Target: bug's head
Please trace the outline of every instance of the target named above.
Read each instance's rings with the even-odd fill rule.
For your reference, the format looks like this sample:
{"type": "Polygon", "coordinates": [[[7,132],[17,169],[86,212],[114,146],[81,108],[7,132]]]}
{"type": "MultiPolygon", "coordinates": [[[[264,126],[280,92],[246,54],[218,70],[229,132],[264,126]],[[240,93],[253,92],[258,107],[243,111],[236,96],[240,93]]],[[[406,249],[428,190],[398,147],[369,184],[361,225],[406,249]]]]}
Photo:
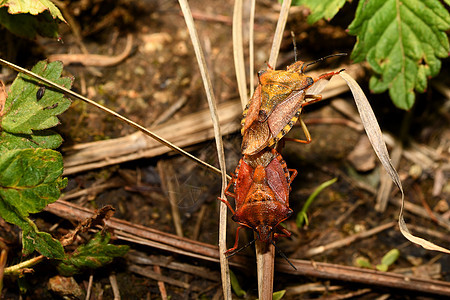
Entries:
{"type": "Polygon", "coordinates": [[[260,224],[262,225],[258,226],[255,228],[258,236],[258,239],[263,242],[267,243],[271,243],[273,239],[274,231],[274,227],[271,226],[266,224],[260,224]]]}

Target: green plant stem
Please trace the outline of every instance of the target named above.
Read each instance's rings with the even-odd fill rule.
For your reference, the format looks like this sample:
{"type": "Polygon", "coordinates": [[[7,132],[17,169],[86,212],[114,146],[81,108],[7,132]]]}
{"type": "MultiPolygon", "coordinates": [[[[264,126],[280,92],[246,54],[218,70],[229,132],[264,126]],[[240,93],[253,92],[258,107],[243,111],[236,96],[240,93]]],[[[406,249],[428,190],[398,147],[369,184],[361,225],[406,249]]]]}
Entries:
{"type": "Polygon", "coordinates": [[[330,180],[323,183],[317,188],[315,190],[308,198],[303,206],[301,211],[298,213],[297,218],[297,226],[300,227],[304,224],[303,223],[306,219],[306,213],[309,207],[317,196],[321,191],[337,181],[337,178],[335,178],[330,180]]]}
{"type": "Polygon", "coordinates": [[[38,256],[23,262],[16,265],[11,266],[4,269],[4,275],[21,275],[24,268],[29,268],[35,265],[45,258],[45,256],[41,255],[39,256],[38,256]]]}

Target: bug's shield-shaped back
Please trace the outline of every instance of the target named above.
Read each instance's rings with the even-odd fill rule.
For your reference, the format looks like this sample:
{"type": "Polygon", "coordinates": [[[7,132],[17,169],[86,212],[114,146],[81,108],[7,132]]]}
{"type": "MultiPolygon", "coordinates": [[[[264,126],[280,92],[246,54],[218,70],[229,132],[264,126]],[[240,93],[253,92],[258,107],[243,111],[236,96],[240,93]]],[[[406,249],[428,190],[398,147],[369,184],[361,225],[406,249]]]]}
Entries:
{"type": "Polygon", "coordinates": [[[242,166],[247,165],[247,166],[254,165],[255,167],[251,176],[252,182],[247,191],[241,190],[244,187],[238,186],[236,193],[237,198],[246,194],[244,199],[236,199],[236,211],[233,216],[233,220],[244,226],[251,228],[258,233],[258,239],[264,242],[271,242],[277,226],[291,215],[292,211],[289,207],[289,182],[290,184],[289,172],[284,161],[278,153],[274,150],[270,151],[266,150],[256,157],[246,157],[241,164],[241,168],[239,177],[249,175],[242,173],[242,166]]]}
{"type": "Polygon", "coordinates": [[[258,120],[254,121],[252,125],[243,133],[242,152],[245,155],[253,155],[259,152],[263,149],[271,146],[278,142],[295,124],[300,114],[305,97],[305,92],[303,90],[292,93],[281,104],[277,105],[266,121],[262,122],[258,120]]]}

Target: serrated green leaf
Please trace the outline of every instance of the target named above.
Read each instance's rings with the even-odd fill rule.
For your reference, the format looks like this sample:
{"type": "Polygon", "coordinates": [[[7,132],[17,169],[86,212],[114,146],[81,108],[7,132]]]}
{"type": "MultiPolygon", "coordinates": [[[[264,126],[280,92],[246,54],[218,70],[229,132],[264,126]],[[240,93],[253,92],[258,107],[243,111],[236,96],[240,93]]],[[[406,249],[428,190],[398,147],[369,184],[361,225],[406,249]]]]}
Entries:
{"type": "Polygon", "coordinates": [[[34,148],[55,149],[61,145],[63,140],[61,136],[55,132],[51,130],[44,130],[40,131],[36,131],[33,135],[19,134],[12,134],[5,131],[0,133],[0,153],[7,150],[21,149],[30,148],[34,148]]]}
{"type": "Polygon", "coordinates": [[[39,232],[35,224],[28,218],[17,212],[16,207],[10,205],[10,201],[3,201],[3,197],[0,192],[0,216],[5,220],[18,226],[22,229],[22,239],[23,247],[22,254],[25,256],[36,250],[43,255],[49,258],[60,259],[64,258],[64,250],[60,242],[54,239],[48,233],[39,232]]]}
{"type": "Polygon", "coordinates": [[[14,34],[23,38],[31,39],[35,39],[37,35],[52,38],[59,38],[58,29],[58,24],[48,11],[46,11],[39,15],[35,16],[28,14],[9,14],[7,7],[0,7],[0,25],[2,25],[14,34]]]}
{"type": "Polygon", "coordinates": [[[36,230],[22,230],[23,251],[23,255],[27,255],[31,253],[35,250],[41,254],[49,258],[56,259],[63,259],[65,255],[63,247],[59,241],[55,239],[49,234],[45,232],[40,232],[36,230]]]}
{"type": "Polygon", "coordinates": [[[36,15],[40,14],[45,11],[48,10],[55,20],[57,18],[64,22],[66,22],[58,8],[49,0],[0,0],[0,7],[8,7],[8,14],[24,14],[28,13],[32,15],[36,15]]]}
{"type": "Polygon", "coordinates": [[[246,294],[246,292],[241,288],[238,280],[235,274],[230,269],[230,280],[231,286],[235,294],[239,297],[244,297],[246,294]]]}
{"type": "Polygon", "coordinates": [[[381,263],[384,265],[389,266],[391,265],[399,258],[400,254],[399,250],[397,249],[393,249],[391,250],[383,256],[381,263]]]}
{"type": "Polygon", "coordinates": [[[39,212],[48,204],[56,201],[60,195],[60,191],[67,183],[67,179],[61,179],[63,168],[62,157],[60,153],[52,150],[42,149],[21,149],[17,150],[3,150],[0,159],[0,216],[6,221],[20,227],[23,231],[23,250],[24,254],[28,254],[35,250],[48,257],[53,258],[62,258],[64,254],[62,246],[48,234],[39,232],[35,225],[28,218],[29,214],[39,212]]]}
{"type": "Polygon", "coordinates": [[[389,93],[395,105],[403,109],[411,109],[415,99],[414,89],[420,92],[425,91],[427,84],[427,78],[434,76],[439,72],[441,64],[439,58],[447,57],[449,50],[449,42],[445,31],[450,28],[450,14],[438,0],[370,0],[359,2],[355,18],[349,27],[349,33],[357,36],[357,41],[351,57],[357,62],[367,59],[376,74],[370,79],[370,88],[375,92],[382,92],[389,88],[389,93]]]}
{"type": "MultiPolygon", "coordinates": [[[[56,126],[59,122],[57,116],[69,108],[71,102],[63,94],[54,90],[47,88],[42,98],[38,101],[36,94],[40,87],[34,80],[25,75],[20,74],[13,83],[5,103],[4,115],[2,120],[1,127],[10,133],[23,134],[33,134],[33,130],[44,130],[56,126]]],[[[44,61],[40,61],[31,71],[65,87],[70,88],[73,79],[66,77],[60,78],[63,66],[61,62],[53,62],[48,64],[44,61]]]]}
{"type": "Polygon", "coordinates": [[[87,244],[78,247],[71,256],[66,255],[66,258],[58,264],[57,268],[61,275],[66,276],[71,276],[84,270],[85,269],[95,269],[111,262],[116,257],[120,257],[126,254],[129,248],[127,245],[116,245],[108,244],[110,237],[109,233],[98,232],[87,244]]]}
{"type": "Polygon", "coordinates": [[[295,0],[291,2],[293,6],[304,5],[308,7],[311,11],[311,13],[307,18],[308,23],[312,24],[323,18],[329,20],[333,18],[338,12],[342,7],[345,4],[346,0],[325,0],[321,1],[313,0],[295,0]]]}

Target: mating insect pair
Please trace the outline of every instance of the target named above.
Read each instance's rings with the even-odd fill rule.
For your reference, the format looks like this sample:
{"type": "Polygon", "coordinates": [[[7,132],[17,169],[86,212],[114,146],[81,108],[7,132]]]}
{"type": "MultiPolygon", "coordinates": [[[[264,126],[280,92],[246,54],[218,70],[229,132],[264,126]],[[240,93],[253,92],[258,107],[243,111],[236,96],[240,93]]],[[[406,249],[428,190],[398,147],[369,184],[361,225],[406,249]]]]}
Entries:
{"type": "Polygon", "coordinates": [[[232,219],[239,224],[236,234],[235,246],[226,251],[226,255],[232,253],[238,248],[238,232],[243,227],[249,227],[255,231],[260,241],[273,244],[278,237],[288,237],[292,234],[279,224],[291,216],[293,212],[289,207],[289,198],[290,186],[297,173],[295,169],[288,169],[285,162],[281,156],[275,149],[279,140],[283,138],[299,120],[307,140],[293,140],[302,143],[309,143],[311,139],[308,131],[300,116],[303,107],[322,99],[320,92],[331,77],[342,71],[326,73],[315,79],[304,74],[304,69],[308,66],[328,57],[326,57],[308,64],[298,61],[287,67],[286,71],[276,71],[271,68],[258,73],[259,83],[243,114],[241,133],[243,137],[242,148],[243,157],[240,161],[230,182],[225,191],[225,195],[235,198],[236,211],[226,199],[221,199],[230,209],[233,213],[232,219]],[[234,192],[229,191],[232,186],[234,192]]]}

